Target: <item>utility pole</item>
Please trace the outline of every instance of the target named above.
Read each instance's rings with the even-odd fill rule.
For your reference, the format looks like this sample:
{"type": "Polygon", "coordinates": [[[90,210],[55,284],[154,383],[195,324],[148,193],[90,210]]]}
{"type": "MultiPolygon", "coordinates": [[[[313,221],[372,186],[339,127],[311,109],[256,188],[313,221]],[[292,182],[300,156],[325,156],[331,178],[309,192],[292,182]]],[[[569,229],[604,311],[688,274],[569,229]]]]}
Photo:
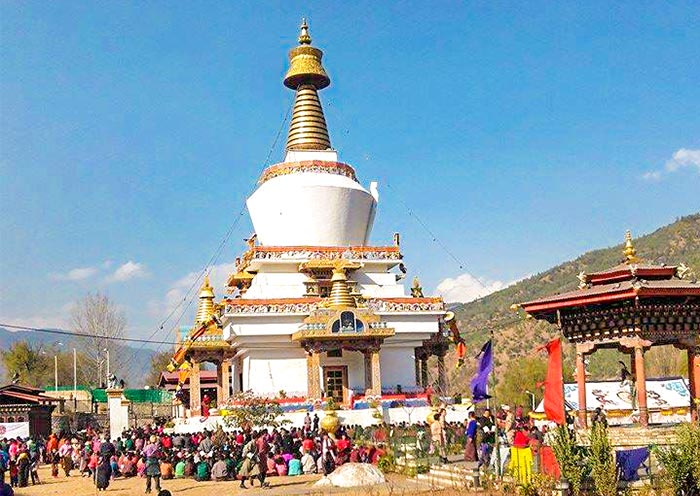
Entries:
{"type": "Polygon", "coordinates": [[[76,348],[73,348],[73,379],[74,399],[77,391],[77,363],[76,348]]]}
{"type": "Polygon", "coordinates": [[[55,384],[55,391],[58,391],[58,358],[57,354],[55,355],[54,356],[54,364],[55,368],[54,372],[55,384]]]}
{"type": "Polygon", "coordinates": [[[110,356],[109,351],[106,347],[104,350],[106,353],[106,374],[109,379],[110,373],[110,356]]]}

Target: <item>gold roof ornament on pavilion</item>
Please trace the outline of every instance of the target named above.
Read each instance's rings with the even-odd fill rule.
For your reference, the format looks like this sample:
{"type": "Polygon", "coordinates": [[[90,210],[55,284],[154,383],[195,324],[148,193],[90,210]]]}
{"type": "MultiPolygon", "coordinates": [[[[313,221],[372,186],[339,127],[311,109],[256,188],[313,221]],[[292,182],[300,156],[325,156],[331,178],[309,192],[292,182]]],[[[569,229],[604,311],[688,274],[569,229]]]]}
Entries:
{"type": "Polygon", "coordinates": [[[307,23],[305,18],[302,22],[298,46],[290,50],[289,55],[290,66],[285,76],[284,82],[285,86],[296,91],[295,99],[286,147],[287,150],[326,150],[332,148],[323,111],[317,91],[330,85],[330,80],[321,63],[323,52],[319,49],[312,46],[307,23]]]}
{"type": "Polygon", "coordinates": [[[416,275],[413,279],[411,289],[411,294],[413,298],[422,298],[424,297],[423,290],[418,277],[416,275]]]}
{"type": "Polygon", "coordinates": [[[639,262],[640,260],[636,255],[636,250],[633,244],[631,231],[627,229],[625,236],[625,244],[623,252],[625,256],[625,263],[630,264],[634,264],[639,262]]]}
{"type": "Polygon", "coordinates": [[[208,275],[206,275],[203,282],[202,286],[200,287],[198,307],[195,320],[195,324],[200,324],[206,321],[215,313],[215,308],[214,299],[215,297],[212,286],[210,284],[208,275]]]}
{"type": "Polygon", "coordinates": [[[331,281],[331,288],[328,307],[333,308],[353,308],[357,307],[355,298],[352,296],[346,273],[346,269],[341,266],[336,266],[333,270],[331,281]]]}

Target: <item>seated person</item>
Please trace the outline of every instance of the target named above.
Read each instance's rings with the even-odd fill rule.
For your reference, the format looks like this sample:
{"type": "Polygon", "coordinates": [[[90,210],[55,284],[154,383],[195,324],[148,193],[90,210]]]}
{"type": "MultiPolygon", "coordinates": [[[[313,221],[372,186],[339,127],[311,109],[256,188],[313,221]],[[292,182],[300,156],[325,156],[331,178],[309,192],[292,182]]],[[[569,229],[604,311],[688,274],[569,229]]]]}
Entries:
{"type": "Polygon", "coordinates": [[[208,464],[206,460],[202,459],[197,464],[195,468],[195,480],[200,481],[205,481],[210,479],[210,469],[208,464]]]}
{"type": "Polygon", "coordinates": [[[185,461],[184,459],[180,459],[175,466],[174,473],[175,478],[184,478],[185,476],[185,461]]]}
{"type": "Polygon", "coordinates": [[[309,452],[305,452],[301,459],[302,468],[304,474],[313,474],[317,472],[316,462],[313,457],[309,452]]]}
{"type": "Polygon", "coordinates": [[[160,464],[161,480],[168,480],[173,479],[174,475],[174,471],[172,463],[168,458],[161,460],[160,464]]]}
{"type": "Polygon", "coordinates": [[[286,476],[288,472],[287,465],[285,462],[284,458],[282,456],[278,456],[278,457],[274,459],[276,474],[279,476],[286,476]]]}
{"type": "Polygon", "coordinates": [[[213,465],[211,470],[211,474],[212,480],[217,481],[223,481],[228,479],[228,470],[224,457],[220,455],[217,460],[213,465]]]}
{"type": "Polygon", "coordinates": [[[292,458],[289,462],[288,473],[287,475],[291,476],[302,475],[303,471],[302,464],[299,453],[294,453],[292,458]]]}

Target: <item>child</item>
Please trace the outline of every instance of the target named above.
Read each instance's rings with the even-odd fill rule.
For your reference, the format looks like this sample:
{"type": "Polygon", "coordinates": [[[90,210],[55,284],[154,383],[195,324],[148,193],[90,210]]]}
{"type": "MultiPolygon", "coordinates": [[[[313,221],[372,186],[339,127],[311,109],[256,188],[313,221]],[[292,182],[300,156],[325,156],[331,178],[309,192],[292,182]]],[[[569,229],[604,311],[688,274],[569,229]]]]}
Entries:
{"type": "Polygon", "coordinates": [[[51,474],[53,478],[57,478],[59,471],[59,466],[61,459],[57,449],[53,449],[49,455],[49,461],[51,464],[51,474]]]}
{"type": "Polygon", "coordinates": [[[39,459],[39,454],[38,450],[34,449],[35,450],[30,451],[30,473],[32,485],[40,484],[40,481],[38,473],[39,459]]]}
{"type": "Polygon", "coordinates": [[[19,470],[17,464],[16,460],[12,459],[11,459],[9,463],[10,480],[11,486],[12,487],[18,487],[19,470]]]}

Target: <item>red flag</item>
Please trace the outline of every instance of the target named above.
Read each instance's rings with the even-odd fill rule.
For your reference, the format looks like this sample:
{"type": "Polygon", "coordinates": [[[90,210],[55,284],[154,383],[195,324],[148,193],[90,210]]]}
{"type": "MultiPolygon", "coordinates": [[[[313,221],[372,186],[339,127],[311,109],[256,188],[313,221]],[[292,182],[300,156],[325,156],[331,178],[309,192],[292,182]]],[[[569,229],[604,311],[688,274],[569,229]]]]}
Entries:
{"type": "Polygon", "coordinates": [[[561,425],[566,423],[564,404],[561,340],[558,338],[549,342],[543,347],[547,350],[549,359],[546,379],[544,382],[544,408],[547,418],[561,425]]]}

